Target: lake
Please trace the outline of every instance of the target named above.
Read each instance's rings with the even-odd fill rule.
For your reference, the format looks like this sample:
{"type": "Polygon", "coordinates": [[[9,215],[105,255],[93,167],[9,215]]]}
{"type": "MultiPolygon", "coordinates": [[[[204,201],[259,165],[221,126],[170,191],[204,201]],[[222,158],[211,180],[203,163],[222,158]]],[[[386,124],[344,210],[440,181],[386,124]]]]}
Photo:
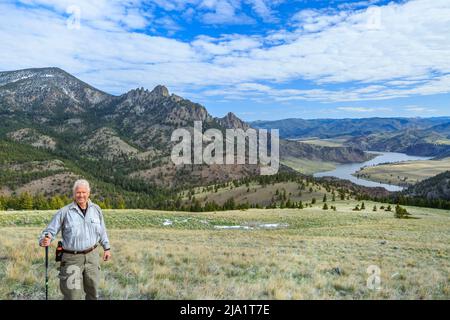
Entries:
{"type": "Polygon", "coordinates": [[[403,153],[387,152],[367,151],[368,153],[377,154],[378,156],[368,161],[360,163],[354,163],[338,165],[334,170],[323,172],[315,173],[313,177],[335,177],[340,179],[349,180],[356,184],[368,187],[382,187],[390,191],[400,191],[404,189],[403,187],[362,179],[352,175],[363,167],[372,166],[383,163],[390,163],[408,161],[427,160],[432,158],[430,157],[411,156],[403,153]]]}

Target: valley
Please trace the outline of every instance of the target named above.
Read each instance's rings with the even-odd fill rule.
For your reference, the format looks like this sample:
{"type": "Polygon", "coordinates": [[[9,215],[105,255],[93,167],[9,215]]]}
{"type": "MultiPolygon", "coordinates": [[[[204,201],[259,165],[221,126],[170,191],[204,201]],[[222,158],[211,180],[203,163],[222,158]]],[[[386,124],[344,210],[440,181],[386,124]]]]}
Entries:
{"type": "MultiPolygon", "coordinates": [[[[424,118],[292,119],[246,123],[230,112],[223,117],[213,117],[204,106],[170,93],[166,87],[159,85],[152,90],[137,88],[116,97],[95,88],[56,67],[0,72],[0,115],[3,125],[0,131],[0,208],[9,209],[30,208],[41,209],[61,201],[70,197],[70,183],[76,178],[85,177],[94,184],[93,198],[105,208],[140,208],[198,210],[207,210],[208,206],[225,210],[231,198],[236,206],[251,206],[270,207],[302,202],[319,201],[325,193],[338,195],[338,190],[349,196],[387,195],[388,191],[396,191],[445,170],[446,166],[437,166],[416,177],[406,171],[417,171],[414,166],[402,169],[405,173],[395,172],[394,164],[372,165],[403,160],[444,159],[450,145],[449,117],[424,118]],[[170,159],[170,151],[176,142],[170,141],[173,130],[182,128],[192,135],[195,121],[201,121],[203,130],[217,129],[224,137],[227,129],[263,128],[281,130],[279,175],[292,177],[264,183],[258,180],[261,166],[247,164],[220,165],[192,164],[174,165],[170,159]],[[405,158],[387,159],[366,151],[375,150],[388,154],[403,153],[405,158]],[[325,177],[331,175],[338,179],[337,186],[330,187],[325,177]]],[[[423,162],[424,167],[433,162],[423,162]]]]}
{"type": "Polygon", "coordinates": [[[379,182],[389,184],[407,187],[415,184],[426,179],[437,175],[446,171],[450,171],[450,158],[443,158],[445,159],[429,160],[423,160],[411,161],[388,164],[382,164],[374,166],[368,166],[363,168],[355,173],[356,176],[365,179],[379,182]]]}
{"type": "MultiPolygon", "coordinates": [[[[321,308],[311,302],[311,313],[364,317],[339,300],[450,300],[450,0],[346,0],[330,1],[294,0],[192,0],[104,1],[0,0],[0,243],[0,300],[7,308],[8,300],[82,300],[102,300],[97,310],[106,318],[108,311],[126,311],[117,300],[140,300],[144,314],[164,315],[164,319],[234,318],[239,319],[287,319],[307,311],[299,300],[326,300],[334,306],[321,308]]],[[[38,316],[35,308],[18,308],[11,304],[14,317],[26,309],[38,316]]],[[[401,314],[416,313],[408,304],[401,314]]],[[[129,316],[141,313],[133,307],[129,316]]]]}
{"type": "MultiPolygon", "coordinates": [[[[397,185],[388,180],[385,184],[371,178],[371,176],[361,174],[361,168],[375,168],[381,164],[388,168],[402,161],[408,161],[408,163],[414,163],[421,160],[429,159],[425,157],[410,156],[401,153],[385,152],[377,152],[373,151],[369,152],[375,156],[373,159],[363,163],[358,163],[341,165],[332,171],[315,173],[314,177],[322,177],[331,176],[350,181],[356,184],[368,187],[382,187],[390,191],[401,191],[403,188],[401,184],[397,185]]],[[[438,170],[437,169],[437,173],[443,172],[438,170]]]]}

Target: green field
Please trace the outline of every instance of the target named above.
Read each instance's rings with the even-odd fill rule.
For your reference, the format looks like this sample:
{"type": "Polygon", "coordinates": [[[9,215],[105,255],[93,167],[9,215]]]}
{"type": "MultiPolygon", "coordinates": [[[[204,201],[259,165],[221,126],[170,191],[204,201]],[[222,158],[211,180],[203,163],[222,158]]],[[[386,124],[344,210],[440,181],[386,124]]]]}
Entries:
{"type": "MultiPolygon", "coordinates": [[[[221,205],[226,201],[231,198],[238,204],[248,203],[253,204],[259,204],[262,206],[266,206],[272,203],[272,199],[278,199],[277,194],[286,193],[287,198],[295,202],[301,201],[304,202],[311,202],[314,197],[317,201],[321,201],[325,194],[331,201],[332,197],[332,193],[326,191],[324,187],[318,184],[310,183],[304,190],[300,190],[298,182],[289,181],[270,184],[264,186],[256,182],[249,183],[247,187],[246,183],[237,187],[231,185],[229,186],[218,188],[216,192],[213,190],[208,191],[203,187],[194,188],[192,196],[201,202],[213,201],[221,205]]],[[[186,203],[190,203],[188,196],[188,192],[182,192],[182,198],[186,203]]]]}
{"type": "Polygon", "coordinates": [[[305,159],[298,158],[292,157],[286,157],[281,159],[281,163],[292,168],[293,169],[303,174],[310,175],[314,173],[325,171],[330,171],[335,169],[338,164],[334,162],[321,161],[305,159]]]}
{"type": "Polygon", "coordinates": [[[450,158],[446,158],[439,160],[434,160],[412,161],[380,165],[364,168],[356,173],[355,174],[362,178],[383,183],[406,186],[413,185],[425,179],[429,178],[446,171],[450,170],[450,158]]]}
{"type": "MultiPolygon", "coordinates": [[[[101,299],[450,299],[450,211],[407,207],[414,219],[395,219],[393,213],[379,210],[372,212],[373,202],[365,202],[366,210],[357,212],[350,210],[356,205],[355,201],[327,202],[336,205],[338,211],[322,210],[322,203],[307,209],[269,209],[202,213],[168,212],[145,210],[105,210],[105,217],[112,246],[113,260],[102,265],[101,299]],[[377,265],[381,271],[381,290],[371,290],[366,285],[369,265],[377,265]],[[240,226],[242,229],[225,229],[224,226],[240,226]]],[[[44,295],[44,250],[37,246],[37,237],[54,212],[0,212],[0,299],[42,299],[44,295]]],[[[50,262],[50,299],[60,299],[55,261],[50,262]]]]}
{"type": "Polygon", "coordinates": [[[319,146],[330,147],[340,147],[344,146],[344,141],[345,143],[346,139],[307,139],[305,140],[296,140],[303,143],[305,143],[319,146]]]}

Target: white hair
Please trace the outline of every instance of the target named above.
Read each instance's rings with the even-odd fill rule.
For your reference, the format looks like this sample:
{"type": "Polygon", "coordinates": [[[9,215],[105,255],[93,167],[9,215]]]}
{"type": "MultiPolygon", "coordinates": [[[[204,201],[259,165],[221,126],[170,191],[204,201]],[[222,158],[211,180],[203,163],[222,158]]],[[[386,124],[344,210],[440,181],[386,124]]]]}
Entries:
{"type": "Polygon", "coordinates": [[[80,179],[76,181],[73,186],[73,193],[75,194],[77,188],[81,186],[86,187],[89,193],[90,191],[90,186],[88,181],[84,179],[80,179]]]}

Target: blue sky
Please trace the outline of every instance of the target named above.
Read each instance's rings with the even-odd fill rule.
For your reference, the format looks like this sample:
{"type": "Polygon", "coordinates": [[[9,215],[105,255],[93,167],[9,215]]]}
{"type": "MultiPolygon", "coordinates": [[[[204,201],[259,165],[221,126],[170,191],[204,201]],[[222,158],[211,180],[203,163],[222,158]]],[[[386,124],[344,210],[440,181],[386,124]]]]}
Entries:
{"type": "Polygon", "coordinates": [[[23,0],[17,1],[1,0],[0,5],[0,71],[36,67],[57,66],[102,90],[117,95],[137,87],[152,88],[159,84],[166,85],[171,92],[203,104],[213,116],[222,116],[231,110],[244,120],[295,118],[329,118],[389,116],[420,117],[450,115],[450,0],[377,1],[235,0],[95,0],[23,0]]]}

